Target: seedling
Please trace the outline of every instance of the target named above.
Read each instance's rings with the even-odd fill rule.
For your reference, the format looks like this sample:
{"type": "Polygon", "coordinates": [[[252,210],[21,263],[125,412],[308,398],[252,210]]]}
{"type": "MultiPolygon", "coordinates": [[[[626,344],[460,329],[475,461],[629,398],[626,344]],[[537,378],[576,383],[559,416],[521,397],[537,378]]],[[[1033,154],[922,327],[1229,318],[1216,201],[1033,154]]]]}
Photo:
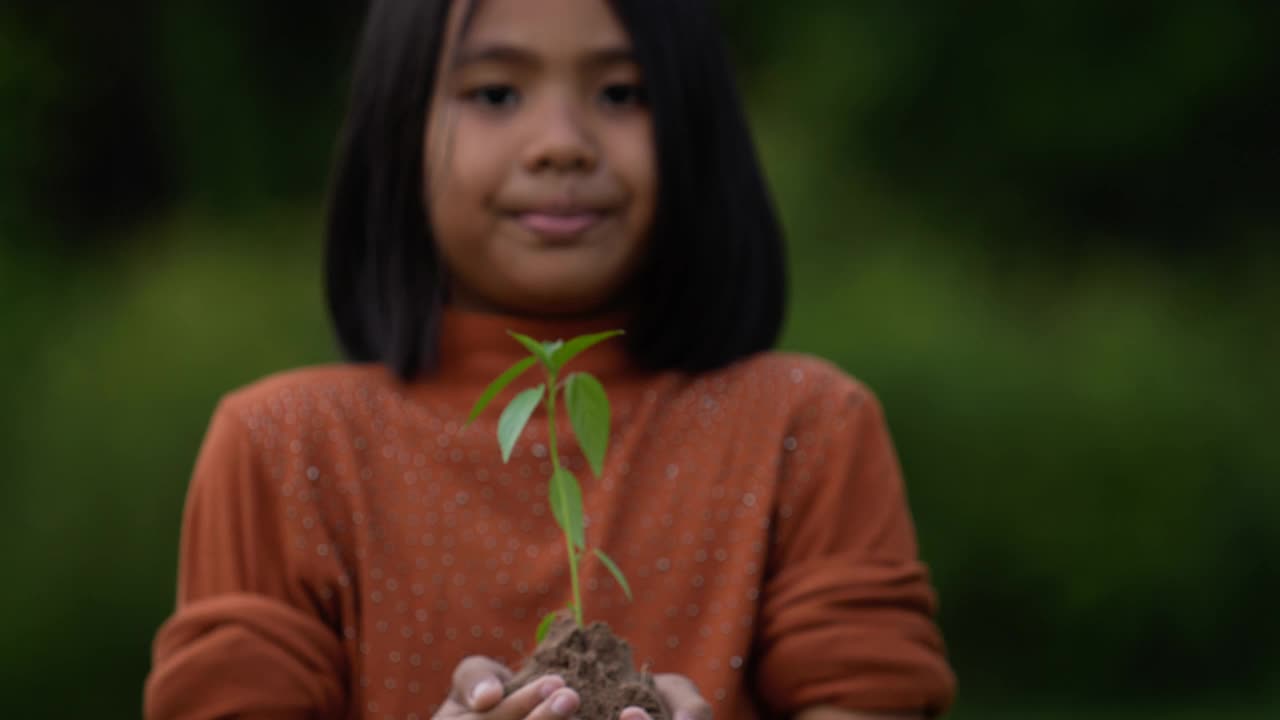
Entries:
{"type": "MultiPolygon", "coordinates": [[[[542,365],[546,382],[518,393],[503,411],[498,422],[497,435],[504,463],[508,462],[516,442],[539,405],[543,405],[548,421],[549,449],[552,465],[548,496],[554,518],[564,534],[572,589],[570,609],[577,626],[584,627],[583,608],[579,582],[579,564],[587,555],[581,487],[577,478],[561,462],[557,439],[557,398],[562,392],[574,432],[593,473],[598,478],[602,473],[610,429],[610,405],[602,383],[589,373],[575,372],[561,378],[561,371],[570,360],[597,344],[622,334],[617,330],[576,337],[568,341],[541,342],[514,332],[508,333],[529,351],[530,355],[513,365],[490,384],[479,397],[467,420],[468,425],[481,414],[496,395],[536,364],[542,365]]],[[[590,550],[617,581],[630,601],[632,595],[627,580],[615,562],[599,547],[590,550]]],[[[537,641],[541,642],[557,613],[553,612],[542,619],[537,632],[537,641]]]]}

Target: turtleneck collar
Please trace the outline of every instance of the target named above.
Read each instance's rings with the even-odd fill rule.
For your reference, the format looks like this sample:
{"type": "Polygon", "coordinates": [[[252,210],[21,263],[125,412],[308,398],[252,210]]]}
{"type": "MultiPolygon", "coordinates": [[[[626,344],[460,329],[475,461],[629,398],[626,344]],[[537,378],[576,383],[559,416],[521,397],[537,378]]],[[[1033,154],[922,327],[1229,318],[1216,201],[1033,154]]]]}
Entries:
{"type": "MultiPolygon", "coordinates": [[[[442,314],[439,338],[439,369],[434,378],[448,383],[486,384],[528,354],[527,350],[509,335],[508,331],[519,333],[540,341],[568,340],[581,335],[626,328],[625,315],[616,314],[587,319],[539,319],[446,308],[442,314]]],[[[573,359],[566,367],[567,372],[578,370],[592,373],[605,382],[635,372],[636,366],[627,353],[624,338],[615,338],[596,345],[573,359]]]]}

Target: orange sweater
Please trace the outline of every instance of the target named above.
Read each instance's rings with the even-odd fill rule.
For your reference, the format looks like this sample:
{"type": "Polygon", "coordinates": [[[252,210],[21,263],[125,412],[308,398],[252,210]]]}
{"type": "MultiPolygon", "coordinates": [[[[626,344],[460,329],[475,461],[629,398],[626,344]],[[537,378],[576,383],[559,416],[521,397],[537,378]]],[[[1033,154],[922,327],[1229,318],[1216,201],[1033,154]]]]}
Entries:
{"type": "MultiPolygon", "coordinates": [[[[484,654],[514,666],[532,649],[535,626],[546,612],[566,606],[570,590],[563,540],[547,506],[547,423],[536,414],[507,465],[502,464],[494,430],[504,402],[536,377],[531,369],[470,428],[461,426],[480,390],[524,351],[503,332],[510,327],[543,340],[603,328],[450,312],[443,318],[441,369],[429,378],[405,386],[378,365],[342,365],[283,373],[225,397],[215,413],[195,468],[185,511],[176,612],[158,632],[145,695],[146,717],[165,720],[233,717],[429,719],[449,691],[452,668],[467,654],[484,654]]],[[[723,719],[785,715],[818,703],[858,710],[941,710],[949,704],[955,685],[933,617],[936,602],[918,554],[899,469],[879,406],[868,390],[824,361],[771,352],[703,376],[638,372],[616,340],[588,351],[569,366],[594,372],[610,392],[615,422],[604,477],[593,479],[570,432],[562,433],[561,455],[582,480],[588,544],[602,547],[621,565],[637,595],[631,605],[605,569],[589,558],[582,569],[587,620],[604,619],[633,644],[638,662],[691,677],[723,719]]]]}

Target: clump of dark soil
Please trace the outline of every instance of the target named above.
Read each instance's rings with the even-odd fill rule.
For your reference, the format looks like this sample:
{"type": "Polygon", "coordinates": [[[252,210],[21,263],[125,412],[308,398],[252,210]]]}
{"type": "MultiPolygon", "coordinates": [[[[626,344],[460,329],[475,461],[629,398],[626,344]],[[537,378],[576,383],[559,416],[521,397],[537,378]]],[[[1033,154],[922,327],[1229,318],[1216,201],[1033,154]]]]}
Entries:
{"type": "Polygon", "coordinates": [[[634,706],[645,709],[654,720],[670,720],[670,714],[657,692],[652,676],[647,671],[635,669],[630,645],[614,634],[606,624],[597,622],[580,629],[569,615],[561,614],[553,623],[544,639],[506,688],[508,694],[543,676],[560,675],[568,686],[578,692],[581,702],[577,717],[583,720],[616,720],[623,709],[634,706]]]}

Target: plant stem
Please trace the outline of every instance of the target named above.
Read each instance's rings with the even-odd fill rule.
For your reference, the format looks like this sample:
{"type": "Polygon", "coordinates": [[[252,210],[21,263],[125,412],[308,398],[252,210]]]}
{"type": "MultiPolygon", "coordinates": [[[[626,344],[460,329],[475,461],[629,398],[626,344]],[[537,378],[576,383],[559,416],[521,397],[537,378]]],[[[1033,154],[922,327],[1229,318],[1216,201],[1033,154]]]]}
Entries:
{"type": "MultiPolygon", "coordinates": [[[[555,398],[558,390],[556,374],[552,373],[549,379],[546,403],[546,408],[548,415],[548,430],[550,451],[553,467],[553,476],[561,470],[558,450],[556,422],[556,407],[555,398]]],[[[584,624],[578,574],[577,557],[570,534],[566,528],[562,528],[565,538],[567,555],[570,571],[572,594],[572,602],[571,606],[576,623],[581,628],[584,624]]]]}

